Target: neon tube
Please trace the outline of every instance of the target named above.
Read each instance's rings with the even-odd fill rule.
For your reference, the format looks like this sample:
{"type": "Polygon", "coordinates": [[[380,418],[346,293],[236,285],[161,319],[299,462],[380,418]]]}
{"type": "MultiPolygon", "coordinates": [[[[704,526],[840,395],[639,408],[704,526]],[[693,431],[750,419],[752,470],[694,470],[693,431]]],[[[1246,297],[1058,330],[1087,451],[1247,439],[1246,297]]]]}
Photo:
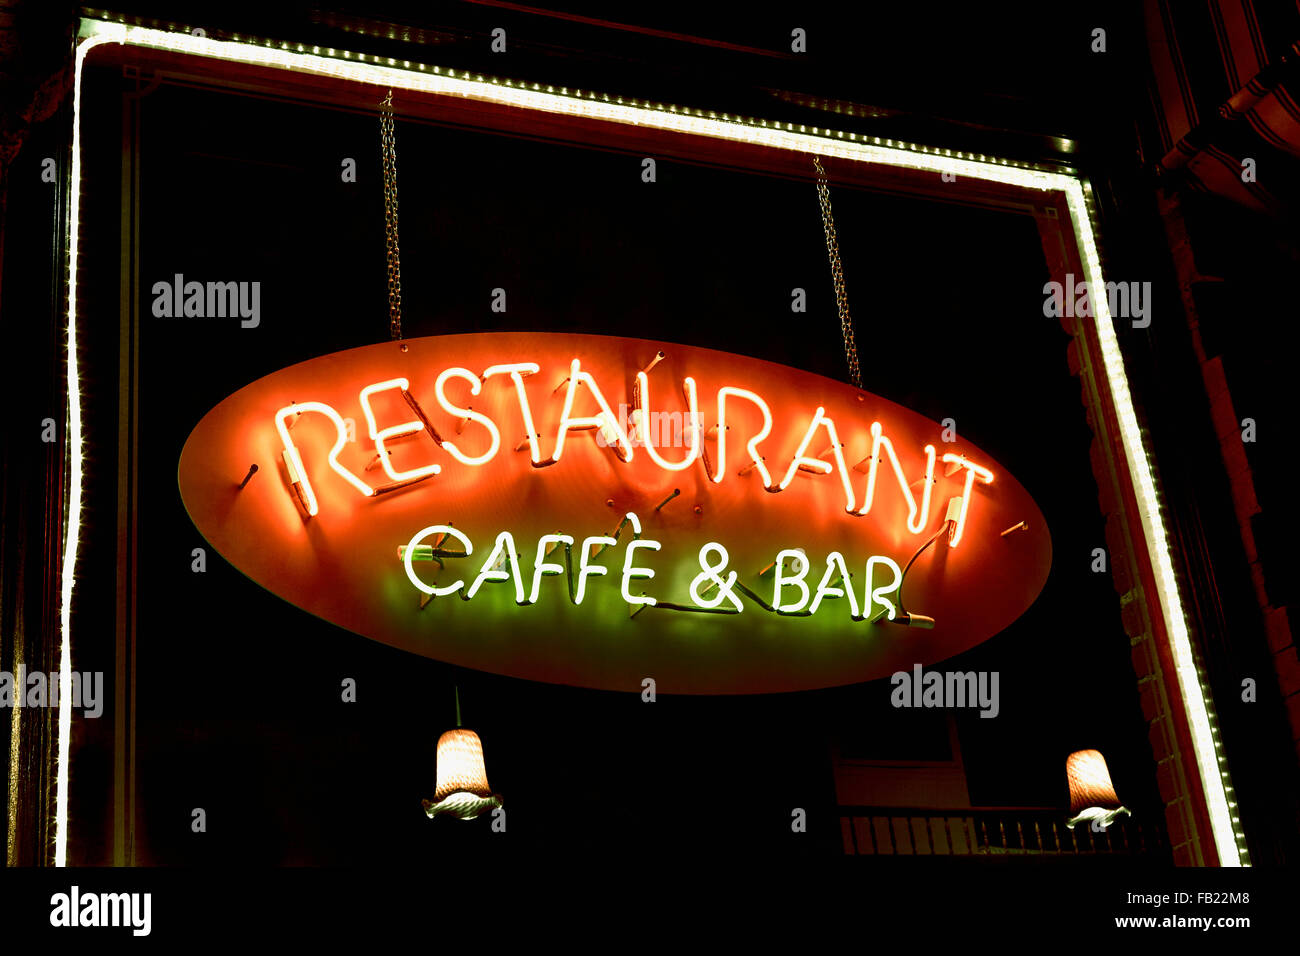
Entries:
{"type": "Polygon", "coordinates": [[[772,415],[765,401],[753,392],[739,388],[724,386],[718,390],[717,396],[718,418],[717,429],[718,459],[716,472],[712,477],[713,483],[720,483],[726,470],[726,445],[727,433],[725,400],[729,396],[744,399],[756,405],[762,413],[764,424],[758,433],[750,439],[745,447],[751,458],[752,466],[758,470],[765,489],[772,487],[772,478],[758,450],[758,444],[770,434],[773,422],[772,415]]]}
{"type": "Polygon", "coordinates": [[[618,453],[624,462],[632,461],[633,451],[629,437],[617,419],[592,376],[581,368],[579,359],[575,358],[572,362],[564,404],[552,459],[556,462],[560,460],[564,447],[566,435],[569,430],[592,428],[605,430],[614,437],[622,450],[618,453]],[[597,416],[577,417],[572,415],[577,387],[581,384],[586,385],[601,410],[597,416]]]}
{"type": "Polygon", "coordinates": [[[448,535],[457,539],[464,547],[466,557],[472,554],[472,545],[468,537],[457,529],[449,525],[434,525],[421,529],[410,540],[404,549],[403,564],[408,578],[415,587],[424,593],[435,597],[452,594],[464,586],[464,580],[458,580],[452,585],[441,588],[425,584],[414,571],[413,561],[417,546],[427,537],[438,534],[438,544],[448,535]]]}
{"type": "MultiPolygon", "coordinates": [[[[370,396],[383,391],[397,390],[404,395],[409,392],[409,382],[404,378],[397,378],[388,381],[367,385],[360,390],[359,399],[368,427],[370,437],[374,443],[385,473],[395,482],[412,482],[438,474],[442,469],[436,464],[400,472],[396,471],[391,464],[391,455],[385,447],[385,441],[417,434],[426,428],[421,420],[410,421],[380,430],[377,426],[370,396]]],[[[338,448],[331,455],[331,465],[335,465],[338,448]]]]}
{"type": "Polygon", "coordinates": [[[779,552],[776,559],[772,608],[778,612],[795,612],[803,610],[810,600],[810,591],[805,579],[810,571],[810,564],[802,550],[786,549],[779,552]],[[782,591],[785,586],[796,586],[802,596],[796,604],[783,604],[781,600],[782,591]],[[793,577],[787,577],[784,573],[784,562],[787,557],[793,558],[792,564],[798,571],[793,577]]]}
{"type": "Polygon", "coordinates": [[[461,408],[451,403],[445,396],[445,384],[448,378],[461,378],[470,384],[472,396],[476,396],[481,392],[482,384],[480,377],[466,369],[453,367],[446,369],[440,373],[435,382],[435,397],[441,407],[450,414],[458,418],[464,418],[478,423],[488,431],[490,438],[489,450],[480,456],[470,456],[465,454],[449,439],[443,439],[442,447],[458,461],[466,465],[475,466],[483,465],[495,456],[501,444],[500,433],[491,419],[487,416],[468,408],[461,408]]]}
{"type": "Polygon", "coordinates": [[[564,574],[567,570],[567,566],[545,561],[551,550],[547,545],[561,543],[571,546],[574,540],[571,536],[557,533],[544,535],[539,538],[530,594],[527,604],[537,604],[542,576],[548,574],[564,574]]]}
{"type": "Polygon", "coordinates": [[[653,606],[658,602],[655,598],[648,596],[633,596],[630,592],[628,585],[632,578],[654,579],[655,573],[653,569],[634,566],[633,562],[636,549],[644,548],[654,551],[659,551],[663,545],[658,541],[647,539],[639,539],[631,542],[627,545],[621,583],[621,590],[624,600],[630,605],[646,605],[653,606]]]}
{"type": "Polygon", "coordinates": [[[580,547],[580,564],[576,590],[574,600],[574,605],[581,605],[585,595],[586,583],[586,578],[591,575],[608,575],[608,568],[601,565],[593,565],[588,562],[595,556],[590,554],[591,545],[613,546],[617,543],[616,539],[608,536],[592,536],[584,539],[580,547]]]}
{"type": "Polygon", "coordinates": [[[809,609],[811,613],[816,613],[824,597],[847,597],[849,600],[851,617],[860,618],[859,606],[843,557],[838,551],[828,553],[826,569],[818,586],[809,609]],[[836,570],[839,570],[839,580],[845,587],[840,587],[829,584],[836,570]]]}
{"type": "MultiPolygon", "coordinates": [[[[299,452],[291,438],[285,422],[289,415],[317,412],[326,416],[334,425],[336,432],[336,440],[328,456],[328,462],[331,468],[368,498],[375,493],[372,488],[338,462],[338,456],[347,443],[347,427],[340,415],[328,404],[317,402],[305,402],[284,407],[276,413],[275,424],[288,457],[285,462],[290,465],[290,479],[301,488],[300,494],[310,516],[315,516],[319,509],[316,497],[299,452]]],[[[391,471],[391,466],[384,455],[384,466],[391,471]]]]}
{"type": "Polygon", "coordinates": [[[833,470],[831,464],[818,458],[811,458],[806,456],[808,448],[816,435],[818,428],[824,426],[828,434],[835,461],[835,466],[839,472],[846,501],[845,512],[854,513],[855,499],[848,468],[843,455],[843,448],[839,440],[833,420],[825,415],[825,408],[818,406],[812,420],[779,487],[781,491],[787,488],[801,466],[806,466],[822,474],[829,474],[833,470]]]}
{"type": "Polygon", "coordinates": [[[984,484],[992,483],[994,477],[991,471],[969,461],[963,456],[952,454],[944,454],[943,459],[944,463],[967,469],[964,488],[960,500],[961,502],[959,516],[950,536],[949,547],[955,548],[960,542],[965,524],[974,482],[977,475],[984,484]]]}
{"type": "Polygon", "coordinates": [[[514,384],[533,464],[538,466],[542,461],[537,429],[535,425],[522,376],[536,374],[540,368],[536,363],[496,364],[485,370],[482,376],[483,381],[497,374],[508,374],[514,384]]]}
{"type": "Polygon", "coordinates": [[[702,571],[692,581],[690,587],[691,598],[698,607],[706,609],[713,609],[718,607],[724,599],[730,601],[737,612],[743,612],[743,604],[733,591],[738,576],[736,571],[731,570],[725,579],[718,578],[718,571],[726,568],[729,563],[729,554],[725,546],[717,542],[708,542],[699,549],[698,558],[702,571]],[[705,598],[699,586],[710,581],[718,588],[717,594],[712,598],[705,598]],[[716,564],[710,564],[707,557],[711,553],[717,553],[720,557],[716,564]]]}
{"type": "Polygon", "coordinates": [[[864,589],[864,604],[866,608],[866,617],[870,620],[875,619],[874,606],[879,603],[886,611],[888,620],[894,620],[897,613],[896,605],[884,598],[885,594],[898,590],[901,586],[903,574],[898,564],[888,556],[869,556],[867,562],[864,589]],[[874,574],[876,565],[884,565],[892,571],[893,578],[890,584],[880,587],[874,587],[874,574]]]}
{"type": "Polygon", "coordinates": [[[521,605],[526,603],[523,581],[519,566],[517,553],[512,534],[506,530],[497,535],[493,548],[484,562],[478,574],[466,593],[466,599],[472,599],[485,581],[499,581],[513,580],[516,597],[516,603],[521,605]],[[510,566],[508,571],[502,565],[506,563],[510,566]]]}
{"type": "Polygon", "coordinates": [[[669,461],[662,457],[650,438],[649,418],[648,376],[644,370],[637,373],[637,405],[636,410],[638,425],[646,451],[653,461],[660,467],[670,471],[679,471],[689,467],[700,457],[701,449],[700,429],[695,425],[699,420],[698,404],[695,379],[688,376],[684,378],[683,384],[688,406],[688,423],[683,426],[683,435],[688,429],[691,435],[688,454],[682,461],[675,463],[669,461]]]}
{"type": "Polygon", "coordinates": [[[872,444],[871,460],[863,502],[857,514],[861,516],[868,514],[873,503],[879,465],[882,451],[888,456],[895,478],[905,498],[909,512],[907,527],[911,533],[916,534],[924,530],[928,521],[931,502],[936,451],[933,445],[925,445],[927,465],[924,479],[925,489],[919,507],[903,472],[900,463],[891,441],[884,435],[879,421],[871,424],[872,444]]]}

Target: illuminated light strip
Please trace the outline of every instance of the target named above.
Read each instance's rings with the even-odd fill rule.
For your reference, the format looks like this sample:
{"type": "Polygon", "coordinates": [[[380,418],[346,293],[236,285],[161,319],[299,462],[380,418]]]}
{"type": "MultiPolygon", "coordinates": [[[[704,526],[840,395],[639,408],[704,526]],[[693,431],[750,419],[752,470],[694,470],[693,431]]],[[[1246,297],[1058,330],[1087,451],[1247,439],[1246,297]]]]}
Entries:
{"type": "MultiPolygon", "coordinates": [[[[61,687],[70,688],[72,676],[70,621],[73,587],[81,522],[84,442],[82,425],[76,317],[77,313],[81,166],[81,131],[82,84],[85,58],[94,47],[102,43],[126,40],[125,29],[96,23],[95,28],[106,27],[109,34],[81,39],[76,48],[74,70],[71,163],[71,193],[66,224],[68,238],[67,355],[69,485],[66,518],[66,531],[60,575],[59,676],[61,687]]],[[[67,865],[67,836],[69,785],[69,755],[73,694],[60,695],[57,723],[56,784],[54,815],[54,865],[59,868],[67,865]]]]}
{"type": "Polygon", "coordinates": [[[346,81],[471,100],[640,127],[722,139],[849,160],[965,176],[997,183],[1056,191],[1075,181],[1070,175],[1030,169],[1000,159],[980,160],[973,154],[952,153],[887,139],[789,123],[782,123],[641,102],[591,93],[559,92],[553,87],[500,80],[494,82],[420,63],[407,70],[389,59],[342,51],[342,56],[301,52],[287,44],[262,46],[135,26],[87,20],[82,23],[83,35],[142,47],[318,75],[346,81]]]}
{"type": "Polygon", "coordinates": [[[474,421],[486,428],[490,435],[490,448],[481,456],[470,456],[465,454],[449,439],[443,439],[442,447],[458,461],[466,465],[477,466],[485,464],[495,456],[501,444],[500,433],[490,418],[467,407],[462,409],[450,403],[445,396],[445,382],[450,377],[458,377],[470,383],[472,396],[477,396],[482,390],[482,379],[467,369],[452,367],[441,372],[435,382],[435,397],[441,407],[449,413],[457,417],[474,421]]]}
{"type": "Polygon", "coordinates": [[[684,378],[683,383],[688,405],[688,423],[683,430],[689,429],[691,435],[688,455],[681,462],[673,463],[662,457],[650,439],[649,420],[648,374],[641,370],[637,375],[637,422],[646,452],[658,466],[669,471],[678,471],[688,468],[700,457],[702,447],[699,428],[695,426],[699,421],[698,401],[695,380],[689,376],[684,378]]]}
{"type": "MultiPolygon", "coordinates": [[[[391,464],[391,456],[384,444],[387,440],[410,436],[425,430],[424,421],[416,420],[379,430],[369,398],[378,392],[397,389],[404,396],[409,393],[409,381],[403,377],[362,387],[358,398],[369,429],[369,436],[374,443],[383,468],[392,481],[413,481],[436,475],[441,472],[441,467],[436,464],[401,472],[396,471],[391,464]]],[[[331,466],[338,465],[335,456],[342,446],[338,446],[331,454],[331,466]]],[[[281,431],[282,437],[287,437],[287,431],[281,431]]],[[[346,444],[346,429],[343,437],[346,444]]],[[[300,410],[305,406],[294,406],[300,410]]],[[[277,427],[281,420],[277,417],[277,427]]],[[[478,379],[473,377],[477,385],[478,379]]]]}
{"type": "Polygon", "coordinates": [[[825,408],[819,406],[816,410],[810,425],[784,477],[779,486],[779,490],[785,490],[792,481],[801,466],[806,466],[819,474],[829,474],[834,469],[830,463],[820,459],[806,457],[806,453],[819,427],[824,426],[827,431],[846,499],[845,512],[854,513],[855,498],[846,462],[843,455],[843,450],[833,420],[825,415],[825,408]]]}
{"type": "MultiPolygon", "coordinates": [[[[1210,691],[1199,675],[1170,554],[1168,539],[1160,513],[1160,502],[1143,441],[1108,303],[1104,294],[1091,303],[1102,355],[1107,387],[1113,400],[1127,463],[1135,485],[1134,490],[1181,694],[1187,713],[1190,732],[1220,865],[1241,866],[1246,852],[1229,808],[1227,773],[1220,769],[1219,747],[1210,723],[1210,691]]],[[[1064,190],[1090,289],[1104,289],[1100,261],[1082,184],[1066,177],[1064,190]]]]}
{"type": "Polygon", "coordinates": [[[725,386],[717,391],[718,422],[716,427],[717,431],[718,459],[716,471],[711,480],[715,483],[720,483],[726,471],[726,438],[729,428],[726,424],[725,413],[725,400],[728,395],[750,401],[762,411],[764,423],[758,434],[750,438],[746,446],[751,459],[750,467],[758,469],[765,488],[773,487],[771,476],[757,448],[758,444],[768,436],[772,430],[773,420],[770,410],[764,400],[754,392],[740,388],[725,386]]]}
{"type": "Polygon", "coordinates": [[[958,500],[961,502],[958,516],[950,534],[949,547],[954,548],[958,546],[964,529],[975,477],[978,476],[984,484],[992,483],[994,479],[992,472],[967,460],[964,456],[948,453],[943,456],[944,463],[967,469],[963,493],[958,500]]]}
{"type": "MultiPolygon", "coordinates": [[[[480,83],[427,64],[381,65],[379,58],[360,54],[346,61],[321,55],[321,47],[261,46],[94,20],[83,20],[75,64],[71,200],[69,226],[68,366],[71,475],[61,597],[60,673],[70,679],[69,613],[80,521],[82,440],[75,332],[80,174],[80,111],[84,57],[96,44],[112,42],[249,64],[294,70],[348,81],[542,111],[873,164],[967,177],[1016,187],[1065,193],[1089,288],[1105,288],[1084,190],[1073,169],[1052,173],[997,157],[933,149],[868,135],[800,126],[796,133],[794,123],[725,117],[677,106],[644,106],[593,93],[557,95],[552,87],[501,80],[480,83]]],[[[1222,777],[1207,708],[1208,689],[1199,681],[1162,522],[1158,514],[1159,500],[1147,461],[1107,303],[1102,296],[1094,311],[1109,391],[1120,422],[1121,438],[1135,486],[1145,540],[1156,572],[1157,592],[1173,651],[1218,854],[1222,865],[1239,866],[1244,849],[1239,848],[1222,777]]],[[[66,697],[60,704],[56,805],[56,866],[66,862],[67,748],[72,711],[66,697]]],[[[534,428],[526,429],[537,463],[534,428]]]]}

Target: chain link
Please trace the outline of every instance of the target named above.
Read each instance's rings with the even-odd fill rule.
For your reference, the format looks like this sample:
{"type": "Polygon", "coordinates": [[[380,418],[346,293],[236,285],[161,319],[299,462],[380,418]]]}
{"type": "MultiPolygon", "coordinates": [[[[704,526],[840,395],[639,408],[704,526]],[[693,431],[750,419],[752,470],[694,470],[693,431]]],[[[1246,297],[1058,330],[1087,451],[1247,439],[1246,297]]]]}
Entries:
{"type": "Polygon", "coordinates": [[[390,315],[390,333],[393,340],[397,341],[402,339],[401,318],[401,290],[400,253],[398,239],[398,207],[395,136],[391,88],[381,103],[380,124],[383,164],[383,181],[387,262],[388,292],[390,315]]]}
{"type": "Polygon", "coordinates": [[[854,332],[843,273],[826,174],[819,157],[814,156],[813,161],[817,177],[817,190],[835,293],[838,313],[851,383],[861,389],[861,376],[854,332]]]}

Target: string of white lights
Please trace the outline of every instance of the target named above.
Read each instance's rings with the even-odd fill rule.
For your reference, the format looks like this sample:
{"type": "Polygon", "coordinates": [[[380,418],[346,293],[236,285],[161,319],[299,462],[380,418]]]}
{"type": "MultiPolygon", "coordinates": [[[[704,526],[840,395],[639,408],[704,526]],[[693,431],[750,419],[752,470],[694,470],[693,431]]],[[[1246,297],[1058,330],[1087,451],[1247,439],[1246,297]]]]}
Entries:
{"type": "MultiPolygon", "coordinates": [[[[61,688],[70,688],[72,674],[70,628],[71,607],[81,520],[84,451],[81,412],[77,333],[77,274],[79,249],[78,234],[80,195],[81,114],[85,58],[94,46],[109,41],[109,37],[91,36],[78,43],[75,59],[71,161],[71,186],[67,227],[68,242],[67,387],[68,391],[67,436],[69,453],[68,498],[66,516],[66,534],[61,572],[60,611],[59,678],[61,688]]],[[[55,826],[55,866],[66,866],[69,775],[69,756],[73,694],[60,694],[57,727],[55,826]]]]}
{"type": "MultiPolygon", "coordinates": [[[[1084,184],[1070,172],[1048,172],[996,157],[922,146],[814,126],[752,119],[532,83],[520,83],[346,50],[246,39],[217,40],[190,33],[84,19],[76,59],[69,242],[68,383],[71,472],[62,585],[60,675],[70,681],[70,609],[80,523],[83,445],[76,340],[78,224],[80,177],[80,115],[84,59],[96,44],[114,43],[264,67],[280,68],[339,80],[490,103],[885,166],[949,174],[1022,188],[1065,193],[1089,288],[1105,288],[1084,184]]],[[[1154,568],[1159,602],[1177,671],[1178,688],[1187,709],[1197,767],[1206,798],[1214,840],[1221,865],[1237,866],[1246,861],[1244,839],[1230,807],[1236,807],[1206,684],[1197,667],[1174,572],[1154,478],[1140,430],[1106,297],[1093,295],[1094,315],[1103,358],[1106,385],[1116,409],[1126,458],[1135,486],[1146,546],[1154,568]]],[[[56,836],[56,865],[66,864],[68,796],[68,745],[71,716],[71,695],[60,699],[56,836]]]]}
{"type": "MultiPolygon", "coordinates": [[[[1180,693],[1185,704],[1202,785],[1210,813],[1210,821],[1222,866],[1240,866],[1245,853],[1244,836],[1234,825],[1229,807],[1230,781],[1216,728],[1212,726],[1209,702],[1211,693],[1197,667],[1178,589],[1153,474],[1125,373],[1122,355],[1105,295],[1091,296],[1108,385],[1118,419],[1124,451],[1134,484],[1143,530],[1176,669],[1180,693]]],[[[1103,289],[1101,268],[1083,185],[1072,179],[1065,190],[1089,289],[1103,289]]]]}

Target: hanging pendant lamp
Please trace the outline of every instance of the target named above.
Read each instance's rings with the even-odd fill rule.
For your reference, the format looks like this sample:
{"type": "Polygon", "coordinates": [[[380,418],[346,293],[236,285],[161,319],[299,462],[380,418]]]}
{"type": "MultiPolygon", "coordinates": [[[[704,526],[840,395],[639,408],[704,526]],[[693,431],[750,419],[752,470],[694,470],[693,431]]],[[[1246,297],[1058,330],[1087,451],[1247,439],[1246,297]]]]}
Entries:
{"type": "MultiPolygon", "coordinates": [[[[434,799],[421,801],[429,819],[445,814],[464,820],[473,820],[486,811],[502,806],[502,797],[491,792],[487,779],[481,740],[475,732],[462,727],[458,692],[455,688],[456,728],[443,733],[438,740],[436,762],[436,783],[434,799]]],[[[405,353],[407,346],[402,340],[400,266],[395,129],[391,88],[381,103],[380,120],[390,316],[390,334],[405,353]]]]}
{"type": "Polygon", "coordinates": [[[1073,829],[1076,824],[1087,820],[1094,829],[1105,830],[1118,816],[1131,816],[1131,812],[1121,804],[1115,791],[1104,756],[1097,750],[1086,750],[1073,753],[1067,758],[1067,776],[1070,792],[1072,817],[1067,822],[1067,827],[1073,829]]]}
{"type": "Polygon", "coordinates": [[[464,820],[472,820],[489,810],[502,806],[503,801],[500,795],[492,793],[487,778],[481,740],[475,732],[461,727],[458,687],[455,692],[457,727],[442,734],[437,744],[435,797],[432,801],[424,800],[423,805],[427,816],[431,819],[443,814],[464,820]]]}

